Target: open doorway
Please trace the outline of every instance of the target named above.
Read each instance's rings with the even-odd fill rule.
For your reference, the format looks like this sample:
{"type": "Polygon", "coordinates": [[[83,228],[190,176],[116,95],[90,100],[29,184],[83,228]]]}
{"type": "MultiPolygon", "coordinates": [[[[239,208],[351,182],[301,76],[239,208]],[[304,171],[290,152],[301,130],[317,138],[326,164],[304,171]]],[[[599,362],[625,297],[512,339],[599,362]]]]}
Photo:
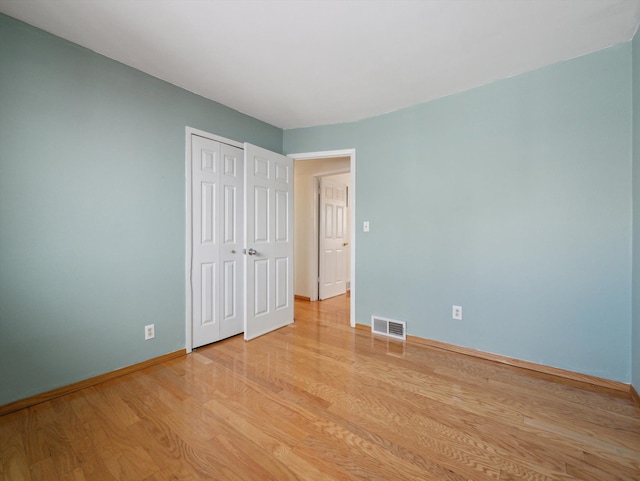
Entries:
{"type": "MultiPolygon", "coordinates": [[[[348,206],[348,219],[345,228],[346,234],[354,234],[355,214],[355,149],[348,150],[299,154],[289,154],[294,160],[294,209],[295,213],[294,226],[294,257],[295,261],[294,290],[297,299],[319,300],[320,256],[319,242],[321,214],[320,209],[321,205],[320,188],[321,180],[332,177],[346,184],[345,194],[348,198],[345,202],[348,206]]],[[[349,288],[350,326],[355,327],[355,235],[343,241],[349,249],[347,261],[348,265],[344,266],[344,285],[349,288]]]]}

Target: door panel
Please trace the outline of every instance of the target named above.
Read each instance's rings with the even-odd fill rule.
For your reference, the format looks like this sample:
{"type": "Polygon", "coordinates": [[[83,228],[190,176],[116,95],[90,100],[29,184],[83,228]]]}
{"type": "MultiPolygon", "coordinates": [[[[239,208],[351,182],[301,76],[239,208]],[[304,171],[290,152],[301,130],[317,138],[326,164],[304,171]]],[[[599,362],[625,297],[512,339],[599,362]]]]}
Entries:
{"type": "Polygon", "coordinates": [[[344,240],[345,236],[344,229],[345,225],[344,206],[337,205],[335,209],[336,209],[335,213],[335,217],[336,237],[344,240]]]}
{"type": "Polygon", "coordinates": [[[215,310],[216,312],[216,298],[215,267],[215,263],[203,263],[201,266],[201,284],[202,288],[201,305],[202,303],[200,325],[204,327],[209,324],[214,324],[216,321],[215,310]]]}
{"type": "Polygon", "coordinates": [[[286,243],[289,239],[289,217],[290,201],[288,192],[279,190],[275,191],[275,217],[275,241],[278,243],[286,243]]]}
{"type": "Polygon", "coordinates": [[[259,259],[254,261],[254,294],[255,302],[253,314],[257,317],[265,315],[269,313],[269,288],[268,284],[269,274],[269,262],[265,259],[259,259]]]}
{"type": "Polygon", "coordinates": [[[201,187],[202,210],[201,211],[202,235],[202,244],[213,244],[215,241],[216,207],[215,196],[215,184],[210,182],[202,182],[201,187]]]}
{"type": "Polygon", "coordinates": [[[276,290],[275,297],[275,310],[286,309],[288,306],[289,299],[288,284],[289,259],[285,257],[286,258],[276,258],[275,262],[276,268],[276,275],[275,286],[276,290]]]}
{"type": "Polygon", "coordinates": [[[234,317],[236,313],[234,300],[237,296],[235,289],[236,261],[224,262],[224,272],[223,285],[228,286],[225,290],[224,301],[223,319],[227,320],[234,317]]]}
{"type": "Polygon", "coordinates": [[[224,233],[223,237],[225,244],[232,244],[236,242],[237,229],[236,222],[237,196],[236,187],[234,186],[225,185],[224,190],[224,205],[223,209],[224,219],[223,225],[224,233]]]}
{"type": "Polygon", "coordinates": [[[346,261],[345,248],[346,240],[345,236],[346,218],[345,211],[347,186],[327,178],[321,178],[320,185],[321,194],[320,199],[319,266],[319,299],[321,300],[346,293],[346,261]]]}
{"type": "Polygon", "coordinates": [[[292,236],[293,214],[293,159],[266,150],[249,144],[245,144],[245,165],[252,166],[246,174],[245,190],[247,194],[245,203],[246,249],[246,302],[245,339],[251,339],[293,322],[293,249],[292,236]]]}
{"type": "Polygon", "coordinates": [[[268,243],[269,239],[269,217],[270,211],[269,200],[269,189],[262,186],[254,186],[254,228],[251,242],[257,244],[268,243]]]}

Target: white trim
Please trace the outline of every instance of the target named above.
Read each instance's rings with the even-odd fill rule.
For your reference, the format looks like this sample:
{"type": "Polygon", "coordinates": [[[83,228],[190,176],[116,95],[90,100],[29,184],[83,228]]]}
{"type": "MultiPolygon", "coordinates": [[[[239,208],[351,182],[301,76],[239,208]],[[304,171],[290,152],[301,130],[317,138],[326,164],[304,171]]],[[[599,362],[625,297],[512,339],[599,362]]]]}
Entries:
{"type": "Polygon", "coordinates": [[[303,153],[287,154],[290,157],[294,158],[294,160],[307,160],[327,158],[344,157],[351,157],[351,167],[354,168],[355,158],[355,149],[341,149],[343,150],[324,151],[303,153]]]}
{"type": "Polygon", "coordinates": [[[186,127],[185,132],[185,331],[185,349],[187,354],[192,352],[192,302],[191,268],[192,262],[192,210],[191,199],[192,195],[191,182],[191,146],[192,148],[191,135],[194,133],[191,128],[186,127]]]}
{"type": "MultiPolygon", "coordinates": [[[[317,178],[337,175],[350,173],[350,169],[348,168],[339,168],[341,169],[337,169],[325,171],[313,174],[313,177],[319,177],[317,178]]],[[[295,159],[298,160],[305,160],[303,159],[295,159]]]]}
{"type": "Polygon", "coordinates": [[[295,160],[306,160],[341,157],[350,157],[350,163],[351,182],[349,195],[350,199],[351,219],[351,271],[350,288],[351,292],[350,301],[350,326],[355,329],[356,321],[355,303],[356,291],[356,271],[355,267],[356,263],[356,203],[356,148],[349,149],[326,151],[289,154],[287,155],[295,160]]]}
{"type": "Polygon", "coordinates": [[[219,136],[214,134],[190,127],[186,127],[187,135],[192,135],[190,134],[196,135],[212,140],[233,146],[244,150],[244,144],[224,137],[219,136]]]}
{"type": "Polygon", "coordinates": [[[319,215],[320,203],[319,198],[321,193],[320,188],[320,177],[316,176],[312,176],[313,197],[311,219],[312,217],[312,252],[313,260],[311,272],[311,280],[310,301],[314,302],[319,300],[319,284],[320,280],[319,263],[319,215]]]}
{"type": "Polygon", "coordinates": [[[191,159],[192,149],[191,136],[195,135],[233,146],[244,150],[244,144],[207,132],[187,126],[185,128],[185,239],[185,349],[187,354],[192,352],[193,348],[192,329],[192,296],[191,275],[192,253],[192,192],[191,159]]]}

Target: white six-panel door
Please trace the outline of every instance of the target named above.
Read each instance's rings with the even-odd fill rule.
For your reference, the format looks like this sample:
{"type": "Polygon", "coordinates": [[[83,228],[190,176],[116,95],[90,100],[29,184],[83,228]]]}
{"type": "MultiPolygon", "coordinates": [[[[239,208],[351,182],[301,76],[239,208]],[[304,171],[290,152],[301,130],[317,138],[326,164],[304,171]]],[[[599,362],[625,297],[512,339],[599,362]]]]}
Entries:
{"type": "Polygon", "coordinates": [[[244,194],[244,158],[242,149],[196,135],[191,135],[192,246],[191,279],[192,307],[192,347],[197,347],[241,333],[243,329],[244,303],[243,257],[241,252],[244,234],[243,204],[244,194]]]}
{"type": "Polygon", "coordinates": [[[245,185],[246,253],[245,257],[246,265],[245,291],[246,295],[246,318],[244,327],[245,339],[251,339],[293,322],[293,159],[269,151],[249,144],[245,144],[245,185]]]}
{"type": "Polygon", "coordinates": [[[323,177],[320,182],[321,193],[320,198],[319,261],[319,299],[321,300],[340,295],[346,292],[346,227],[346,206],[347,186],[330,179],[323,177]]]}

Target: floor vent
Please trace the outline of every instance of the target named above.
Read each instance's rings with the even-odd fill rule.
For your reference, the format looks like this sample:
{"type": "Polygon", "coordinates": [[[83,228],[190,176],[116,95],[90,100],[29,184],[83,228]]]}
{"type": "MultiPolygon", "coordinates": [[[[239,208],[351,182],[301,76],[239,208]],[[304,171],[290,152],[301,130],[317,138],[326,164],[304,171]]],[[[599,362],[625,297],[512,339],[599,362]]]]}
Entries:
{"type": "Polygon", "coordinates": [[[388,319],[376,316],[372,316],[371,321],[372,332],[375,334],[379,334],[397,339],[406,340],[406,322],[388,319]]]}

